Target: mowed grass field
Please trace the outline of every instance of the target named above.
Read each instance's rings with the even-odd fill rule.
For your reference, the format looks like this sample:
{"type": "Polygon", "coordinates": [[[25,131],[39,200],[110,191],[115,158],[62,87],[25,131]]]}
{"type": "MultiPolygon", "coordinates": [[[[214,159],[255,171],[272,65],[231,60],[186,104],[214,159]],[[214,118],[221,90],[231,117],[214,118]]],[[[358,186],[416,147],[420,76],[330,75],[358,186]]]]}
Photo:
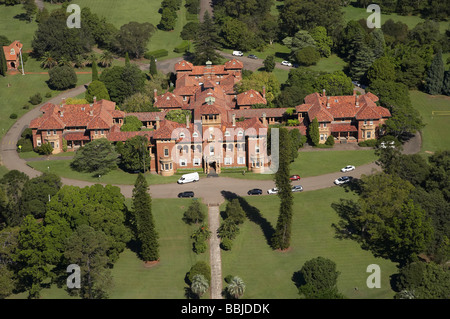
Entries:
{"type": "Polygon", "coordinates": [[[413,107],[417,109],[420,113],[426,126],[422,129],[422,146],[421,153],[428,154],[440,150],[446,150],[450,149],[450,97],[442,95],[431,95],[418,91],[410,91],[410,94],[413,107]],[[439,112],[433,115],[433,111],[439,112]]]}
{"type": "Polygon", "coordinates": [[[294,194],[294,209],[292,227],[291,248],[285,252],[271,250],[263,230],[275,226],[278,218],[279,200],[277,196],[250,197],[244,198],[250,207],[257,210],[258,220],[263,221],[264,228],[254,222],[247,220],[240,227],[240,232],[234,241],[231,251],[222,251],[222,271],[223,277],[230,275],[241,277],[246,285],[245,299],[299,299],[298,291],[292,279],[293,274],[301,269],[304,263],[313,258],[320,256],[331,259],[337,264],[337,269],[340,273],[338,280],[338,290],[348,298],[355,299],[363,298],[372,299],[391,299],[394,294],[390,286],[390,276],[398,271],[395,264],[388,260],[374,257],[370,251],[366,251],[360,248],[359,244],[353,241],[336,239],[334,230],[331,225],[338,221],[338,216],[330,205],[342,198],[356,198],[355,194],[345,192],[344,188],[335,187],[328,189],[294,194]],[[381,288],[369,289],[365,283],[370,273],[366,273],[367,267],[372,264],[380,265],[381,272],[381,288]]]}
{"type": "MultiPolygon", "coordinates": [[[[298,158],[292,163],[290,168],[291,174],[296,174],[305,177],[317,176],[340,171],[340,169],[348,165],[353,165],[357,167],[366,164],[374,162],[377,158],[372,149],[364,150],[344,150],[346,151],[334,150],[302,151],[300,150],[298,158]]],[[[231,172],[229,173],[223,170],[221,176],[249,179],[264,180],[269,180],[273,179],[273,175],[265,174],[259,174],[247,173],[244,175],[238,172],[231,172]]]]}
{"type": "MultiPolygon", "coordinates": [[[[201,260],[209,263],[209,251],[198,255],[192,251],[192,240],[190,236],[195,229],[195,225],[190,226],[184,223],[181,219],[191,200],[187,199],[172,200],[162,199],[152,199],[152,211],[159,236],[160,252],[160,261],[156,266],[146,267],[133,251],[126,249],[115,264],[112,271],[114,286],[109,295],[110,299],[184,299],[184,288],[188,286],[184,280],[186,274],[195,263],[201,260]]],[[[42,291],[41,299],[65,299],[70,297],[64,289],[53,286],[42,291]]],[[[26,298],[26,292],[11,297],[14,298],[26,298]]],[[[131,206],[131,200],[127,200],[128,205],[131,206]]],[[[209,299],[209,293],[204,297],[209,299]]]]}
{"type": "MultiPolygon", "coordinates": [[[[158,12],[161,7],[161,0],[135,0],[131,1],[111,0],[80,0],[76,2],[81,8],[85,7],[89,7],[93,13],[95,13],[100,17],[105,17],[108,22],[119,28],[123,25],[133,21],[141,23],[148,22],[152,24],[156,27],[159,23],[162,15],[158,12]]],[[[180,33],[184,25],[187,23],[186,8],[184,7],[185,1],[183,0],[181,8],[177,13],[177,18],[175,27],[173,31],[163,31],[158,29],[152,36],[147,47],[149,51],[164,49],[168,50],[169,55],[158,60],[161,60],[181,56],[181,54],[173,52],[173,49],[183,41],[180,37],[180,33]]],[[[56,5],[46,4],[47,8],[52,9],[61,5],[56,5]]]]}

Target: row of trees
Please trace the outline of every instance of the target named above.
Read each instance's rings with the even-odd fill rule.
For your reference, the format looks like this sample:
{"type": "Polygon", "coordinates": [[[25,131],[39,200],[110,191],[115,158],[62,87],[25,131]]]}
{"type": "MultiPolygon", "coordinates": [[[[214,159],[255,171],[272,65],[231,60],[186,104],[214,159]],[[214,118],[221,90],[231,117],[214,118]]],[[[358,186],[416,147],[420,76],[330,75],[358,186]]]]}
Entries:
{"type": "Polygon", "coordinates": [[[79,265],[81,272],[81,288],[75,290],[67,289],[69,294],[77,294],[82,298],[108,298],[108,292],[112,285],[111,268],[127,244],[134,243],[135,249],[143,261],[159,261],[158,233],[156,232],[151,210],[151,201],[146,180],[142,175],[138,175],[133,192],[133,200],[131,212],[127,209],[124,198],[118,187],[96,185],[82,189],[74,186],[61,186],[60,178],[52,174],[47,174],[31,179],[17,171],[9,171],[0,181],[1,207],[1,217],[2,229],[0,233],[1,248],[0,253],[0,296],[5,297],[13,293],[27,291],[30,298],[39,298],[41,291],[49,282],[64,285],[67,277],[66,269],[67,265],[74,264],[79,265]]]}

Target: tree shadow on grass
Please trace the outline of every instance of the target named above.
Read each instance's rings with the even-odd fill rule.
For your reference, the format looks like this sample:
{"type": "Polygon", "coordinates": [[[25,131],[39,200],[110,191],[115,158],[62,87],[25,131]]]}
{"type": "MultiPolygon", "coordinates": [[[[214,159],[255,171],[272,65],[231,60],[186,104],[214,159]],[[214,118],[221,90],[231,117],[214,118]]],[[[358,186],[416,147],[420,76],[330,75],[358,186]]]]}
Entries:
{"type": "Polygon", "coordinates": [[[271,245],[271,240],[275,230],[269,221],[261,215],[260,211],[256,207],[252,206],[243,198],[232,192],[228,191],[222,191],[221,193],[223,197],[227,200],[231,200],[237,198],[248,219],[261,227],[265,238],[269,246],[271,245]]]}

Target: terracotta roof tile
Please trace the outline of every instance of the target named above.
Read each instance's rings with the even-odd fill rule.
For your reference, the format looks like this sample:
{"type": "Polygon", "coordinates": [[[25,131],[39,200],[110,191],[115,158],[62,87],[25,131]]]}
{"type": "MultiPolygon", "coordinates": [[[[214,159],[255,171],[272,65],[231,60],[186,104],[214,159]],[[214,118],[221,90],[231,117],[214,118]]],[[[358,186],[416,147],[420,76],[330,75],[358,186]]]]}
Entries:
{"type": "Polygon", "coordinates": [[[262,97],[262,95],[258,92],[252,89],[251,90],[241,93],[237,95],[237,105],[239,106],[246,105],[263,104],[267,104],[267,103],[266,99],[262,97]]]}

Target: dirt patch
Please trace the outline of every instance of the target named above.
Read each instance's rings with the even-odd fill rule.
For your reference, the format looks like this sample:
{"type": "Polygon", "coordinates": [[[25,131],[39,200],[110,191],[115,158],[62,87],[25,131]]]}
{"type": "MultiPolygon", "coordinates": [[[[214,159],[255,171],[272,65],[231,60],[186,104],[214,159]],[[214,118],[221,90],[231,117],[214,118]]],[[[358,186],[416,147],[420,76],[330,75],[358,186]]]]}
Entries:
{"type": "Polygon", "coordinates": [[[291,247],[288,248],[283,250],[279,249],[276,249],[277,252],[284,253],[288,253],[292,251],[294,249],[291,247]]]}
{"type": "Polygon", "coordinates": [[[156,261],[145,261],[144,264],[144,268],[152,268],[159,264],[161,262],[158,260],[156,261]]]}

